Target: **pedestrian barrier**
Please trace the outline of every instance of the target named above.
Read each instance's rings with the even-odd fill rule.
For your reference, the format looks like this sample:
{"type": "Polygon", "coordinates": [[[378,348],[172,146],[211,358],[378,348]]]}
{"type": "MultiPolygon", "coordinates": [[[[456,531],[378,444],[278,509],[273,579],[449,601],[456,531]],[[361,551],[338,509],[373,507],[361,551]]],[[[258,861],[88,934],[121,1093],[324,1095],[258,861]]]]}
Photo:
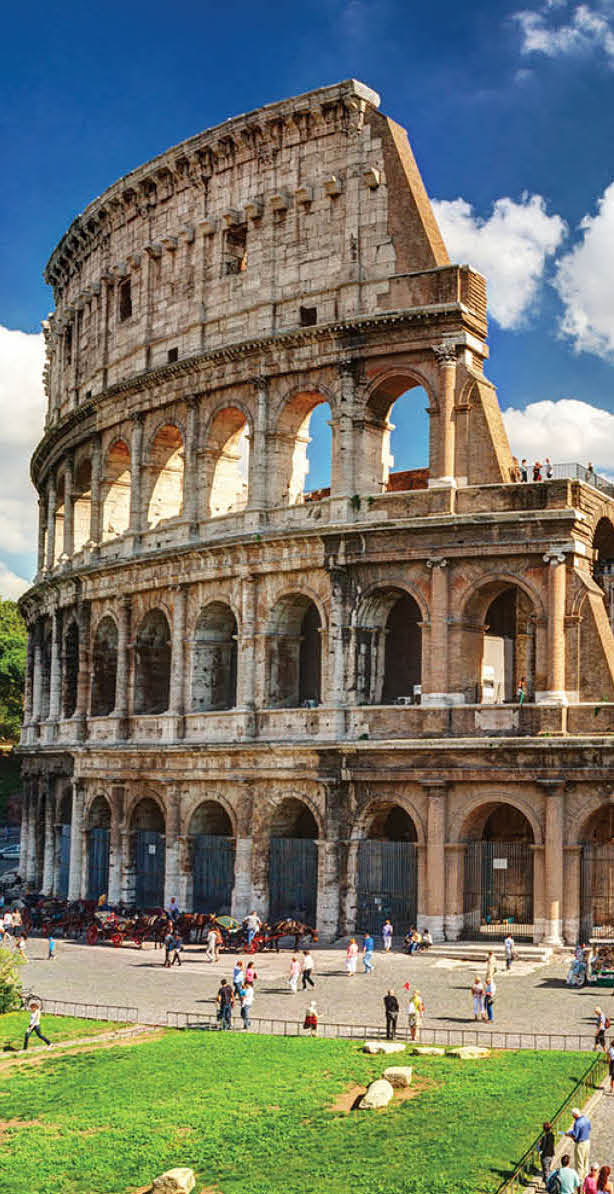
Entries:
{"type": "Polygon", "coordinates": [[[87,1019],[107,1020],[117,1022],[139,1022],[139,1009],[135,1007],[116,1005],[102,1005],[80,1002],[70,1002],[42,997],[44,1013],[51,1015],[61,1015],[87,1019]]]}
{"type": "MultiPolygon", "coordinates": [[[[493,1049],[506,1050],[586,1051],[594,1046],[594,1035],[487,1031],[476,1029],[460,1029],[450,1028],[421,1029],[418,1043],[444,1046],[477,1045],[493,1049]]],[[[385,1039],[385,1029],[381,1026],[332,1023],[320,1020],[318,1027],[318,1036],[330,1039],[385,1039]]],[[[216,1029],[218,1025],[216,1012],[166,1010],[166,1026],[176,1028],[216,1029]]],[[[303,1020],[250,1017],[250,1023],[252,1032],[287,1036],[300,1035],[303,1031],[303,1020]]],[[[409,1028],[398,1027],[395,1039],[407,1042],[411,1041],[409,1028]]],[[[237,1027],[242,1027],[237,1017],[237,1027]]]]}
{"type": "MultiPolygon", "coordinates": [[[[608,1060],[606,1054],[600,1053],[590,1064],[576,1085],[550,1120],[555,1133],[560,1130],[563,1120],[565,1129],[569,1129],[571,1122],[571,1108],[575,1106],[582,1107],[600,1086],[608,1070],[608,1060]]],[[[506,1178],[497,1189],[496,1194],[526,1194],[528,1185],[532,1185],[540,1171],[539,1155],[537,1146],[542,1134],[541,1132],[521,1159],[510,1177],[506,1178]]]]}

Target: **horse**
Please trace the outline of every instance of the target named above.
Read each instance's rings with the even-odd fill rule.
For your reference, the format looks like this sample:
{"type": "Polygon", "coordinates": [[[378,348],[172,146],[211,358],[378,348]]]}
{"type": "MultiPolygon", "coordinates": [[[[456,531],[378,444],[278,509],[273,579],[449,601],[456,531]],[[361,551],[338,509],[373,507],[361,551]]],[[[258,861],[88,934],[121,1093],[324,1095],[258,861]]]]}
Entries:
{"type": "Polygon", "coordinates": [[[298,950],[300,941],[304,938],[309,938],[310,942],[314,944],[318,943],[318,930],[294,918],[285,918],[275,923],[271,932],[275,938],[275,946],[278,953],[279,951],[279,938],[285,936],[294,936],[295,940],[294,946],[294,950],[298,950]]]}

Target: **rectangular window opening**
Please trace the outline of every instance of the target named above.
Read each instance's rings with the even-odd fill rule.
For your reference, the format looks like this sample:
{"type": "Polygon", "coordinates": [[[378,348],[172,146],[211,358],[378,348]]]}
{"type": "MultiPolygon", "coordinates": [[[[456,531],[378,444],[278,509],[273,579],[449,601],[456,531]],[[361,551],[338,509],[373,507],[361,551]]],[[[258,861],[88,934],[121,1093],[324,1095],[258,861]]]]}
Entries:
{"type": "Polygon", "coordinates": [[[119,306],[119,321],[123,322],[132,316],[131,279],[126,279],[120,283],[118,296],[119,306]]]}
{"type": "Polygon", "coordinates": [[[236,275],[246,271],[247,267],[247,224],[240,224],[228,228],[225,234],[224,249],[224,274],[229,275],[236,275]]]}
{"type": "Polygon", "coordinates": [[[167,355],[168,363],[173,363],[178,361],[178,347],[174,347],[169,349],[167,355]]]}
{"type": "Polygon", "coordinates": [[[70,326],[66,328],[65,337],[65,360],[67,365],[71,364],[72,360],[72,327],[70,326]]]}
{"type": "Polygon", "coordinates": [[[300,306],[300,325],[305,327],[315,325],[317,322],[317,307],[311,307],[300,306]]]}

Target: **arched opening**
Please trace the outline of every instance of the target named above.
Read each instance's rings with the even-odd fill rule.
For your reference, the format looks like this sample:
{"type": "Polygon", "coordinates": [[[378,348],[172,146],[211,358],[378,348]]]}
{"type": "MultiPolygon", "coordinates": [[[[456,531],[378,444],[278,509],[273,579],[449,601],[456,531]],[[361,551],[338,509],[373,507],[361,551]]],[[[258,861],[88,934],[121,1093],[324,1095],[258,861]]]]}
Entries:
{"type": "Polygon", "coordinates": [[[269,917],[272,922],[288,917],[294,918],[312,927],[316,926],[318,853],[316,842],[319,836],[317,823],[310,809],[302,800],[291,797],[284,799],[277,807],[272,819],[270,829],[269,872],[269,917]]]}
{"type": "Polygon", "coordinates": [[[49,717],[50,705],[51,670],[52,646],[52,630],[50,618],[45,618],[42,624],[41,637],[41,686],[40,717],[42,721],[49,717]]]}
{"type": "Polygon", "coordinates": [[[318,705],[321,699],[321,666],[322,658],[321,637],[322,629],[320,616],[314,602],[302,594],[293,594],[280,599],[273,612],[268,638],[268,706],[287,708],[302,706],[312,707],[318,705]]]}
{"type": "Polygon", "coordinates": [[[111,810],[107,799],[102,795],[98,795],[94,800],[89,810],[87,834],[87,851],[88,899],[97,900],[104,894],[108,893],[110,842],[111,810]]]}
{"type": "Polygon", "coordinates": [[[591,937],[614,938],[614,804],[608,802],[593,813],[584,826],[580,836],[582,844],[581,871],[581,904],[580,939],[585,942],[591,937]]]}
{"type": "Polygon", "coordinates": [[[160,807],[154,799],[147,797],[139,801],[132,813],[131,824],[135,865],[135,901],[137,908],[143,911],[164,908],[165,856],[165,825],[164,816],[160,807]]]}
{"type": "Polygon", "coordinates": [[[493,802],[482,806],[474,813],[467,827],[467,847],[464,876],[464,913],[465,935],[475,939],[506,936],[510,930],[515,937],[532,938],[534,933],[533,830],[527,817],[517,808],[504,802],[498,803],[493,802]]]}
{"type": "Polygon", "coordinates": [[[462,649],[468,682],[465,687],[465,699],[470,703],[492,704],[517,701],[521,685],[525,701],[533,701],[536,684],[536,613],[531,599],[521,588],[503,580],[495,580],[482,587],[473,595],[464,612],[464,623],[475,628],[464,632],[462,649]]]}
{"type": "Polygon", "coordinates": [[[171,645],[169,624],[162,610],[152,610],[143,619],[139,627],[136,638],[135,679],[134,708],[137,714],[157,714],[167,711],[169,703],[171,660],[171,645]]]}
{"type": "Polygon", "coordinates": [[[237,623],[231,608],[222,602],[213,602],[202,610],[195,628],[193,646],[192,675],[192,708],[193,712],[232,709],[236,704],[237,666],[237,623]]]}
{"type": "Polygon", "coordinates": [[[63,715],[67,718],[72,717],[76,710],[77,700],[79,662],[79,632],[77,622],[73,619],[67,629],[64,640],[63,692],[63,715]]]}
{"type": "Polygon", "coordinates": [[[65,505],[66,498],[65,493],[65,478],[63,474],[58,481],[56,493],[55,520],[54,557],[53,564],[58,563],[60,557],[64,552],[64,527],[66,510],[65,505]]]}
{"type": "Polygon", "coordinates": [[[108,616],[103,617],[98,625],[94,639],[92,658],[92,679],[91,712],[93,716],[103,716],[112,713],[115,707],[118,648],[118,629],[112,617],[108,616]]]}
{"type": "Polygon", "coordinates": [[[205,456],[205,464],[208,481],[207,491],[209,495],[207,515],[212,518],[243,510],[248,502],[249,451],[250,447],[249,426],[244,413],[238,408],[230,407],[219,412],[212,422],[208,437],[205,456]]]}
{"type": "Polygon", "coordinates": [[[180,430],[174,425],[168,424],[158,430],[151,445],[148,469],[150,482],[146,510],[146,519],[148,527],[154,527],[162,521],[179,517],[183,511],[184,457],[183,442],[180,430]]]}
{"type": "Polygon", "coordinates": [[[192,911],[230,915],[234,882],[235,848],[232,825],[229,815],[221,804],[215,801],[204,801],[196,809],[191,819],[189,829],[189,842],[192,866],[193,886],[192,911]]]}
{"type": "Polygon", "coordinates": [[[594,578],[603,591],[605,604],[610,624],[614,630],[614,526],[608,518],[602,518],[598,522],[593,539],[593,574],[594,578]]]}
{"type": "Polygon", "coordinates": [[[330,494],[332,440],[330,407],[321,394],[315,391],[307,391],[293,397],[285,406],[278,423],[275,444],[275,460],[272,472],[272,505],[297,505],[307,501],[313,501],[330,494]]]}
{"type": "Polygon", "coordinates": [[[386,378],[375,388],[369,399],[364,434],[365,449],[363,467],[364,487],[367,494],[391,491],[408,491],[428,488],[430,451],[429,396],[421,385],[406,375],[396,375],[386,378]]]}
{"type": "Polygon", "coordinates": [[[110,446],[106,456],[101,496],[102,500],[102,538],[103,542],[123,534],[130,528],[131,481],[130,452],[128,445],[122,440],[117,440],[110,446]]]}
{"type": "Polygon", "coordinates": [[[72,792],[69,786],[59,797],[57,809],[57,818],[55,826],[55,849],[54,870],[55,874],[54,891],[55,896],[62,899],[67,899],[70,864],[70,849],[72,814],[72,792]]]}
{"type": "Polygon", "coordinates": [[[355,676],[357,704],[379,704],[412,703],[420,692],[422,652],[421,610],[413,597],[397,588],[376,590],[362,604],[357,617],[355,676]]]}
{"type": "Polygon", "coordinates": [[[81,461],[78,465],[75,472],[73,491],[73,549],[75,553],[81,551],[91,538],[91,485],[92,469],[90,458],[81,461]]]}
{"type": "Polygon", "coordinates": [[[381,802],[373,812],[365,837],[358,845],[357,928],[362,931],[379,932],[385,919],[391,920],[395,934],[404,934],[417,924],[417,835],[414,821],[403,807],[393,802],[381,802]]]}

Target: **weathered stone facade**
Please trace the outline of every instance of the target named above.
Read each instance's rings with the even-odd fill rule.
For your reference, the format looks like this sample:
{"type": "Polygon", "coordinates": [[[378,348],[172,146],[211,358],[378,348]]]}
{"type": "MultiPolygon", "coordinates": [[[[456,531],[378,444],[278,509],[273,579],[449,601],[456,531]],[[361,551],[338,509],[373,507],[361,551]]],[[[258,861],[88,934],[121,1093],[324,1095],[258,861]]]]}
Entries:
{"type": "Polygon", "coordinates": [[[580,877],[588,845],[609,841],[613,764],[614,641],[599,582],[599,564],[614,558],[613,504],[590,485],[564,480],[525,485],[510,483],[512,461],[493,385],[486,379],[486,288],[480,274],[450,263],[404,131],[378,111],[378,96],[350,80],[231,120],[184,143],[118,181],[75,220],[46,266],[57,308],[46,324],[48,423],[31,465],[40,500],[39,571],[21,605],[30,630],[22,754],[26,784],[22,870],[43,891],[156,904],[174,894],[183,906],[310,915],[329,936],[392,916],[398,928],[417,919],[438,937],[500,928],[507,916],[538,940],[575,939],[581,914],[580,877]],[[390,478],[390,412],[398,397],[415,386],[427,391],[430,432],[429,472],[390,478]],[[331,406],[331,491],[305,495],[309,419],[321,401],[331,406]]]}

